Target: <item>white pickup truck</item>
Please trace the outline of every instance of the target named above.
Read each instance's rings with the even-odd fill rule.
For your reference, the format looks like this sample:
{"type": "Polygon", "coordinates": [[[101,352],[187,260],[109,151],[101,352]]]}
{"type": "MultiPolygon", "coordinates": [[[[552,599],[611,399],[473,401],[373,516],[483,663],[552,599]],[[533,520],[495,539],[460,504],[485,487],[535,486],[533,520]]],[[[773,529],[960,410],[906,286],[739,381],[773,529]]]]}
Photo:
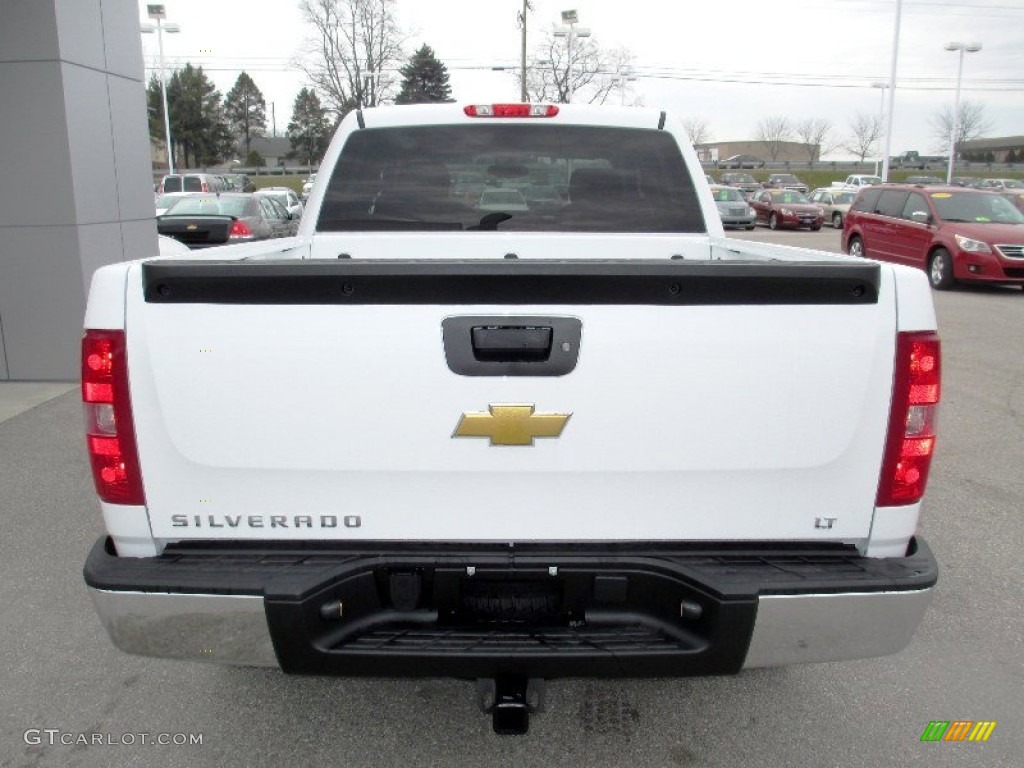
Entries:
{"type": "Polygon", "coordinates": [[[937,577],[936,561],[916,532],[933,449],[939,386],[939,344],[929,286],[920,270],[816,251],[725,239],[712,196],[680,120],[655,110],[543,105],[443,105],[357,110],[344,119],[327,153],[297,237],[105,266],[93,276],[81,356],[89,451],[107,533],[88,555],[84,579],[112,642],[125,651],[159,657],[277,667],[289,673],[386,676],[451,676],[477,680],[481,704],[500,732],[523,732],[545,677],[722,675],[751,667],[876,656],[903,649],[923,616],[937,577]],[[487,191],[514,190],[522,203],[505,212],[479,205],[487,191]]]}

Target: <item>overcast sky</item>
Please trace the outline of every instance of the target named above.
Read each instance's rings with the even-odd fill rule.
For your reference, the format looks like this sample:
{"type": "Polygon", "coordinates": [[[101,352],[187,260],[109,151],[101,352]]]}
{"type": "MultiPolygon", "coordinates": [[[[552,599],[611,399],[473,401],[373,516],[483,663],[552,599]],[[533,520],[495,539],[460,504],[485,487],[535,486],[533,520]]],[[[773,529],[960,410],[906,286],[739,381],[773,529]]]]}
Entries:
{"type": "MultiPolygon", "coordinates": [[[[573,9],[602,48],[626,47],[635,55],[635,75],[629,96],[647,105],[707,121],[713,141],[751,140],[760,119],[783,114],[794,120],[822,117],[831,121],[835,140],[849,133],[848,123],[856,113],[879,113],[884,92],[871,82],[889,80],[897,0],[629,0],[531,0],[528,29],[530,51],[565,9],[573,9]]],[[[1024,0],[903,0],[892,150],[940,154],[930,121],[938,111],[953,104],[958,54],[943,50],[949,41],[982,42],[982,51],[965,56],[962,97],[983,103],[992,124],[989,136],[1024,135],[1024,0]]],[[[163,38],[168,65],[201,64],[224,95],[244,68],[252,77],[268,102],[268,122],[273,102],[279,136],[287,124],[296,92],[306,84],[303,74],[291,65],[310,33],[294,0],[167,0],[167,21],[180,24],[183,32],[163,38]]],[[[409,54],[425,41],[449,68],[454,98],[459,102],[518,100],[518,87],[512,72],[492,71],[492,67],[518,64],[520,39],[517,16],[522,0],[396,0],[397,17],[406,36],[409,54]]],[[[156,65],[156,35],[142,35],[147,67],[156,65]]],[[[140,0],[140,20],[146,21],[145,1],[140,0]]],[[[831,156],[847,157],[850,153],[837,149],[831,156]]]]}

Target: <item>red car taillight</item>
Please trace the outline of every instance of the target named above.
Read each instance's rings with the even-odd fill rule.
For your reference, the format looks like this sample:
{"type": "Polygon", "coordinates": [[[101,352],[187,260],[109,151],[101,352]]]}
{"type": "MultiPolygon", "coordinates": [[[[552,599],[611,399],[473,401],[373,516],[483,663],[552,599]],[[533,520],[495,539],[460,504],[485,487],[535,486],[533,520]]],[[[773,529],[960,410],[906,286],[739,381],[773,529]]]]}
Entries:
{"type": "Polygon", "coordinates": [[[934,332],[897,334],[896,366],[887,440],[876,504],[880,506],[892,506],[912,504],[920,500],[924,494],[935,446],[936,409],[940,399],[940,344],[938,336],[934,332]]]}
{"type": "Polygon", "coordinates": [[[102,500],[111,503],[142,506],[145,502],[134,432],[130,399],[129,395],[124,332],[111,330],[87,330],[82,340],[82,396],[85,411],[87,444],[96,491],[102,500]]]}
{"type": "Polygon", "coordinates": [[[253,237],[253,233],[250,227],[240,220],[235,220],[233,223],[229,232],[229,239],[245,238],[249,238],[253,237]]]}

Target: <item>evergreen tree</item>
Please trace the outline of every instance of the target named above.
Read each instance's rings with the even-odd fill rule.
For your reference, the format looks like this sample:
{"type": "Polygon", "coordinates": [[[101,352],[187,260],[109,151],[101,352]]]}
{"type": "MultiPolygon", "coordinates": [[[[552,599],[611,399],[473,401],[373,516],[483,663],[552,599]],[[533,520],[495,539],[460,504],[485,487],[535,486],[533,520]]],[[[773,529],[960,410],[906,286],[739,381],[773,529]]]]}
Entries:
{"type": "MultiPolygon", "coordinates": [[[[168,77],[167,94],[173,155],[176,167],[195,167],[214,164],[232,153],[230,133],[224,115],[219,92],[200,67],[186,64],[184,68],[174,72],[168,77]]],[[[164,127],[161,88],[159,78],[154,75],[147,86],[147,102],[151,137],[162,144],[164,140],[164,127]]]]}
{"type": "Polygon", "coordinates": [[[232,88],[225,97],[223,106],[228,125],[236,141],[244,144],[246,156],[250,151],[251,139],[266,134],[266,104],[262,93],[248,74],[243,70],[232,88]]]}
{"type": "Polygon", "coordinates": [[[415,52],[407,64],[400,69],[402,80],[401,90],[395,101],[396,104],[406,104],[452,102],[447,67],[437,59],[433,51],[428,45],[424,44],[419,50],[415,52]]]}
{"type": "Polygon", "coordinates": [[[327,117],[327,109],[323,107],[314,90],[304,87],[298,94],[294,102],[292,118],[287,127],[287,133],[292,149],[290,156],[304,160],[307,165],[313,166],[319,162],[327,148],[332,132],[330,123],[327,117]]]}

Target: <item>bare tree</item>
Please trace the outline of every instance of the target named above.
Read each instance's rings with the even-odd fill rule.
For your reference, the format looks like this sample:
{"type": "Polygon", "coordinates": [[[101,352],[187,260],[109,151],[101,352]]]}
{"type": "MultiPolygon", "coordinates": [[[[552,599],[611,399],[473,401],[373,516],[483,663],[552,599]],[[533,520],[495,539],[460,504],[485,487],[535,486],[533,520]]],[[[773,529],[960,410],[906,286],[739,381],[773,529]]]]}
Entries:
{"type": "Polygon", "coordinates": [[[826,119],[811,118],[798,122],[794,127],[795,133],[804,144],[805,150],[808,154],[811,168],[815,161],[820,160],[821,155],[826,154],[834,148],[829,139],[832,127],[831,122],[826,119]]]}
{"type": "Polygon", "coordinates": [[[882,133],[882,121],[879,115],[858,113],[849,123],[851,134],[842,144],[842,148],[857,155],[862,164],[868,155],[873,155],[875,146],[882,133]]]}
{"type": "Polygon", "coordinates": [[[301,0],[300,9],[305,20],[313,29],[305,56],[296,62],[316,88],[324,95],[327,108],[340,117],[357,106],[376,106],[392,96],[397,79],[388,72],[395,72],[402,59],[402,46],[404,39],[398,26],[394,0],[301,0]]]}
{"type": "Polygon", "coordinates": [[[567,45],[563,39],[557,38],[549,31],[529,63],[527,70],[527,92],[531,101],[568,103],[571,94],[575,100],[595,104],[604,104],[611,95],[626,88],[626,78],[619,74],[631,66],[634,56],[628,49],[620,48],[609,51],[601,48],[593,38],[574,39],[570,63],[567,45]]]}
{"type": "Polygon", "coordinates": [[[709,125],[707,121],[701,118],[689,118],[683,120],[684,128],[692,144],[696,146],[707,142],[711,138],[711,133],[709,125]]]}
{"type": "Polygon", "coordinates": [[[776,161],[784,143],[793,136],[793,127],[788,118],[784,116],[774,116],[766,118],[759,122],[755,136],[757,141],[763,143],[772,161],[776,161]]]}
{"type": "MultiPolygon", "coordinates": [[[[960,155],[962,143],[982,137],[991,130],[992,124],[985,111],[984,104],[964,99],[959,105],[956,129],[956,154],[960,155]]],[[[947,107],[934,115],[930,121],[933,129],[933,135],[937,143],[935,149],[948,150],[951,136],[953,108],[947,107]]]]}

